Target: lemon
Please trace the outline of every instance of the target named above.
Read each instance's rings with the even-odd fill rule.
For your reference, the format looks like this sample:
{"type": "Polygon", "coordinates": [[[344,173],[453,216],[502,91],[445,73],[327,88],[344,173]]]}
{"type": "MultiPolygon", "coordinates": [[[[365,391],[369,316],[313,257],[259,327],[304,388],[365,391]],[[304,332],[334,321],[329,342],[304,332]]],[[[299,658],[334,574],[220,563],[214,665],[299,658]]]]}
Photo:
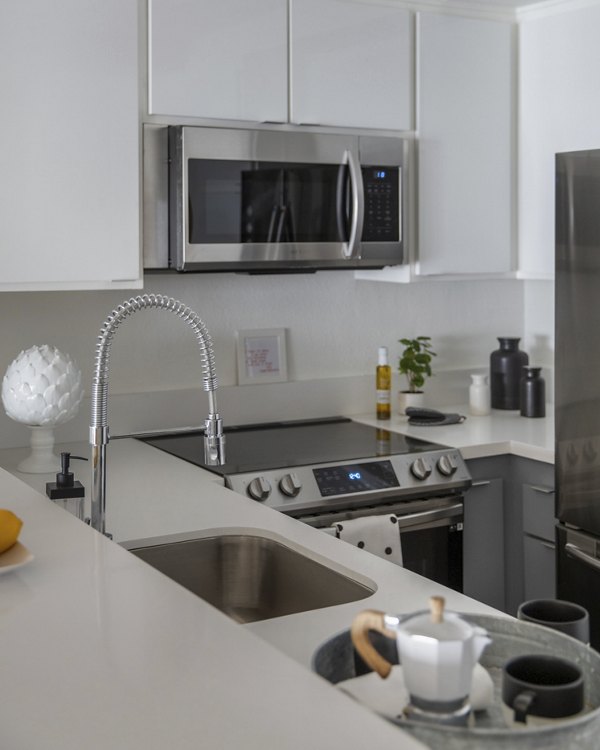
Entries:
{"type": "Polygon", "coordinates": [[[16,543],[23,523],[14,513],[9,510],[4,509],[0,509],[0,554],[6,551],[16,543]]]}

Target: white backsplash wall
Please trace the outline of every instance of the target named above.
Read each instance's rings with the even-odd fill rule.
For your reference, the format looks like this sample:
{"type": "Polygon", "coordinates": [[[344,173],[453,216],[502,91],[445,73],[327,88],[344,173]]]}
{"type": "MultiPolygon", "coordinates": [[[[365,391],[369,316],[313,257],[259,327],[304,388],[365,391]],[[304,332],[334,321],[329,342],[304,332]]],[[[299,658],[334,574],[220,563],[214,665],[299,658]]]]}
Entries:
{"type": "MultiPolygon", "coordinates": [[[[273,403],[268,411],[286,419],[315,411],[309,381],[339,379],[350,386],[332,404],[330,414],[342,409],[355,413],[370,408],[373,397],[370,384],[379,345],[389,346],[392,367],[396,369],[401,337],[430,335],[438,355],[433,364],[439,374],[431,388],[437,399],[444,399],[444,382],[451,384],[451,398],[457,395],[463,382],[466,402],[469,370],[481,371],[488,367],[490,352],[497,347],[496,336],[524,336],[526,316],[524,282],[503,280],[428,282],[398,285],[356,280],[352,272],[323,272],[307,275],[254,276],[231,274],[181,275],[149,275],[144,290],[176,297],[199,313],[213,337],[219,382],[224,387],[237,385],[235,330],[280,327],[287,328],[289,386],[247,386],[224,389],[218,407],[235,420],[234,402],[273,403]],[[292,401],[307,398],[305,409],[292,401]]],[[[191,329],[170,313],[146,309],[126,320],[116,334],[111,353],[110,394],[121,394],[118,400],[120,430],[143,429],[134,418],[128,424],[127,407],[136,410],[135,400],[124,395],[197,388],[201,381],[200,357],[191,329]]],[[[0,375],[21,350],[36,344],[50,343],[74,357],[82,371],[88,397],[92,380],[96,336],[107,314],[128,295],[121,291],[78,292],[6,293],[0,295],[0,375]]],[[[27,443],[29,430],[12,422],[0,409],[0,448],[27,443]]],[[[57,439],[88,439],[84,426],[89,422],[86,402],[74,424],[57,428],[57,439]]],[[[535,338],[538,322],[532,313],[540,313],[540,335],[547,335],[546,319],[532,295],[529,336],[535,338]]],[[[156,428],[169,426],[162,414],[156,428]]],[[[152,399],[147,397],[144,410],[151,408],[152,399]]],[[[405,387],[396,376],[394,388],[405,387]]],[[[326,410],[327,397],[317,411],[326,410]]]]}
{"type": "Polygon", "coordinates": [[[541,280],[525,282],[524,293],[525,347],[529,353],[531,364],[552,367],[554,363],[554,281],[541,280]]]}

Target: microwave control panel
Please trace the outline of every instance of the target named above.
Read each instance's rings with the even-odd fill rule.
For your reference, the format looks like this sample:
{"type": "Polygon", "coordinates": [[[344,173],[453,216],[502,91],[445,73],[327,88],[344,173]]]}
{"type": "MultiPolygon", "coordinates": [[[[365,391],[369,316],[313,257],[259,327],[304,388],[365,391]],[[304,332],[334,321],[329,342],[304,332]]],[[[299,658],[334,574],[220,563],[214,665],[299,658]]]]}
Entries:
{"type": "Polygon", "coordinates": [[[362,242],[400,242],[400,205],[401,201],[400,190],[400,168],[396,166],[362,166],[362,173],[364,196],[364,220],[362,238],[362,242]]]}

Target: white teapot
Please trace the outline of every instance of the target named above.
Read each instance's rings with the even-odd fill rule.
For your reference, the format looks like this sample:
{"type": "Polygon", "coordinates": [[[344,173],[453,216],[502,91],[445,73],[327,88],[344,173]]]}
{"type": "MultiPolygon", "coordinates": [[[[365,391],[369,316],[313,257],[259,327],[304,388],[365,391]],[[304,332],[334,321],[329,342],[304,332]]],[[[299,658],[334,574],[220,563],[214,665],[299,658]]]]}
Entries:
{"type": "Polygon", "coordinates": [[[444,611],[444,599],[440,597],[430,597],[431,610],[418,612],[407,616],[396,616],[373,610],[365,610],[357,615],[351,627],[352,640],[356,650],[368,666],[384,678],[389,675],[392,665],[375,650],[368,637],[368,630],[375,630],[388,637],[396,640],[406,688],[410,696],[410,705],[419,711],[435,714],[469,713],[468,701],[474,669],[484,649],[491,641],[483,628],[469,624],[456,613],[444,611]]]}

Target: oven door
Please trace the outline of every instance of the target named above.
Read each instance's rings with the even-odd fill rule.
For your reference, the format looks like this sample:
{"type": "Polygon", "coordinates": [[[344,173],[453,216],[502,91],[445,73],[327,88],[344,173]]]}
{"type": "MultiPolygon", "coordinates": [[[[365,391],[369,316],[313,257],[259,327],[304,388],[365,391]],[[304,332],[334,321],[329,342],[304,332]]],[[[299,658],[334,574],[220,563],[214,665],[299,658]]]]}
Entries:
{"type": "Polygon", "coordinates": [[[401,538],[403,567],[459,592],[463,592],[463,527],[464,513],[462,497],[453,496],[448,498],[440,498],[393,503],[381,506],[322,514],[298,519],[329,533],[331,528],[336,522],[368,515],[388,514],[392,513],[396,515],[401,538]]]}
{"type": "Polygon", "coordinates": [[[463,592],[463,503],[454,502],[449,508],[433,510],[397,517],[400,531],[403,560],[403,567],[457,591],[463,592]]]}
{"type": "Polygon", "coordinates": [[[401,262],[400,225],[401,210],[400,165],[391,166],[389,156],[373,167],[360,168],[360,138],[354,135],[248,130],[235,130],[174,126],[169,129],[169,161],[170,165],[169,216],[171,265],[180,271],[209,270],[296,270],[336,267],[360,267],[364,264],[381,265],[401,262]],[[372,247],[380,258],[376,264],[366,251],[372,247]],[[365,215],[365,191],[368,209],[365,215]]]}

